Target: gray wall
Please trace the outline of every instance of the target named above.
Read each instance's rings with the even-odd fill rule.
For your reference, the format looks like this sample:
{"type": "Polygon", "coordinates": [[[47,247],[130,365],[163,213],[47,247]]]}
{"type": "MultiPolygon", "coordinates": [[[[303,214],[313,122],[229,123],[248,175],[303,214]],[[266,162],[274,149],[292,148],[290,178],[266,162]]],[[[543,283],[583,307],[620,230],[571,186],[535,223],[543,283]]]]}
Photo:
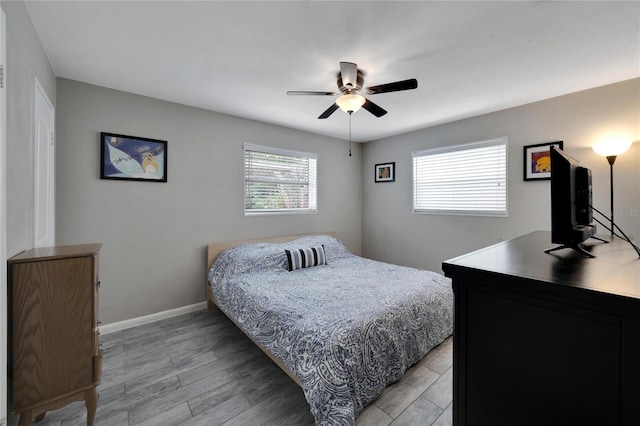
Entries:
{"type": "Polygon", "coordinates": [[[101,320],[106,324],[201,302],[205,299],[205,244],[212,242],[334,230],[352,251],[360,254],[361,236],[361,168],[360,146],[355,146],[353,156],[349,158],[347,142],[158,100],[58,78],[56,178],[56,232],[58,244],[101,242],[101,320]],[[247,217],[243,216],[243,146],[245,142],[318,153],[318,214],[247,217]],[[168,140],[168,183],[99,180],[99,135],[100,131],[168,140]]]}
{"type": "MultiPolygon", "coordinates": [[[[550,190],[548,181],[523,181],[523,146],[563,139],[566,151],[592,170],[594,206],[609,215],[609,166],[606,160],[593,152],[591,146],[601,138],[614,134],[625,135],[635,142],[640,138],[640,78],[618,83],[430,128],[365,144],[363,148],[363,235],[362,239],[363,255],[384,261],[441,271],[441,261],[534,230],[550,230],[550,190]],[[509,218],[498,218],[412,214],[412,151],[482,140],[500,136],[508,136],[509,218]],[[396,161],[397,174],[395,183],[373,183],[374,164],[396,161]]],[[[631,237],[640,238],[640,147],[637,143],[616,160],[614,171],[616,223],[631,237]]]]}
{"type": "MultiPolygon", "coordinates": [[[[56,100],[56,87],[55,78],[23,2],[4,1],[0,4],[6,15],[6,51],[7,64],[6,73],[7,107],[6,172],[7,192],[7,256],[11,257],[33,246],[31,227],[32,201],[34,196],[32,179],[33,173],[33,101],[36,76],[54,105],[56,100]]],[[[11,413],[12,408],[10,399],[7,403],[7,425],[16,425],[19,418],[11,413]]],[[[3,398],[10,396],[10,392],[1,392],[3,398]]],[[[7,389],[11,388],[11,383],[7,383],[7,389]]]]}
{"type": "Polygon", "coordinates": [[[55,107],[56,99],[56,86],[55,77],[47,59],[23,2],[4,2],[0,3],[6,15],[7,29],[7,192],[7,253],[10,257],[33,246],[31,227],[32,201],[34,196],[33,171],[33,103],[36,77],[39,81],[55,107]]]}

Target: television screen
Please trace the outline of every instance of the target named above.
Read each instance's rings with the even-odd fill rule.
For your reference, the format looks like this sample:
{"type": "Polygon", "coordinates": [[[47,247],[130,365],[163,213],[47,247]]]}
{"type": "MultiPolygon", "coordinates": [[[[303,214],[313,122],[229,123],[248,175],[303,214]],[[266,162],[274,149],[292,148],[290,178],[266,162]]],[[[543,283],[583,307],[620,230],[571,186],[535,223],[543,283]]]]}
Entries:
{"type": "Polygon", "coordinates": [[[596,227],[592,224],[591,201],[592,197],[591,178],[591,171],[587,168],[580,166],[579,162],[556,147],[552,146],[550,151],[551,165],[551,226],[552,242],[562,245],[546,251],[552,251],[563,248],[571,248],[591,257],[581,244],[596,233],[596,227]]]}

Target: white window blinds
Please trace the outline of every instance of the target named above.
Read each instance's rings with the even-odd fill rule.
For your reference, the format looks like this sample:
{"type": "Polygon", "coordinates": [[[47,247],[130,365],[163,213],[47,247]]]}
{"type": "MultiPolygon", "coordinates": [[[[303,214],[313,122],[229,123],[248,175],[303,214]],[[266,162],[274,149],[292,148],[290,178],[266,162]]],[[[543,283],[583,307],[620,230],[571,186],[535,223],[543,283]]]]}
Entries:
{"type": "Polygon", "coordinates": [[[317,209],[317,184],[316,173],[317,154],[287,150],[250,144],[244,144],[245,185],[245,214],[296,213],[315,213],[317,209]]]}
{"type": "Polygon", "coordinates": [[[413,212],[418,213],[451,214],[508,217],[507,202],[507,137],[451,147],[413,152],[414,183],[413,194],[413,212]]]}

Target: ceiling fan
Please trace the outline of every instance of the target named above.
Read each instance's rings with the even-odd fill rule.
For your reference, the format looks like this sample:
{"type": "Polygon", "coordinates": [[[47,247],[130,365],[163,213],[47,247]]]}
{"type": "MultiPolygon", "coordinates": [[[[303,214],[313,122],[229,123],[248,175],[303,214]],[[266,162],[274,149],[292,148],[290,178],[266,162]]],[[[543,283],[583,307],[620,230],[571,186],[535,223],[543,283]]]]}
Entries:
{"type": "MultiPolygon", "coordinates": [[[[288,91],[286,95],[308,95],[331,96],[339,96],[333,104],[318,117],[320,119],[326,119],[339,108],[350,114],[357,111],[362,107],[377,117],[382,117],[388,112],[359,93],[362,89],[364,81],[364,75],[362,71],[358,69],[356,63],[346,62],[340,62],[340,70],[337,75],[337,86],[341,92],[305,91],[288,91]]],[[[415,89],[417,88],[417,79],[408,79],[400,81],[368,87],[363,90],[365,94],[370,95],[415,89]]]]}

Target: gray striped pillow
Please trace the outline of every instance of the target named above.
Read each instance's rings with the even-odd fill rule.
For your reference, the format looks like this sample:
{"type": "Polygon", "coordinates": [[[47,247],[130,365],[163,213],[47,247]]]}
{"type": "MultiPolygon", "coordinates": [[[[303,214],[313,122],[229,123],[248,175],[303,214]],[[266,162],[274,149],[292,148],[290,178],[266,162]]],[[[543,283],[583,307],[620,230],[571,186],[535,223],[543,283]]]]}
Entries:
{"type": "Polygon", "coordinates": [[[313,247],[294,250],[285,250],[288,262],[288,270],[291,271],[298,269],[311,267],[319,265],[326,265],[327,263],[323,245],[313,247]]]}

